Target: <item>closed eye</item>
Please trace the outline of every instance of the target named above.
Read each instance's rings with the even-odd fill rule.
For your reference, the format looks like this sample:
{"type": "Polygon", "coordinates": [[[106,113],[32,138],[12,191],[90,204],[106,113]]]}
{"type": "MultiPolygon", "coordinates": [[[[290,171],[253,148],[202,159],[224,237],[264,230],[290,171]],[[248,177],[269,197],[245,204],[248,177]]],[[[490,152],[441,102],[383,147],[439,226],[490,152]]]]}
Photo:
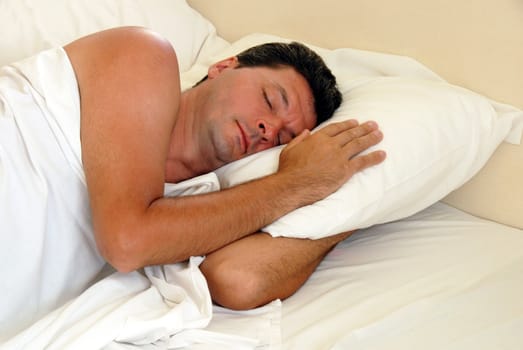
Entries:
{"type": "Polygon", "coordinates": [[[272,111],[273,107],[271,103],[265,90],[263,90],[263,97],[266,102],[268,106],[272,111]]]}

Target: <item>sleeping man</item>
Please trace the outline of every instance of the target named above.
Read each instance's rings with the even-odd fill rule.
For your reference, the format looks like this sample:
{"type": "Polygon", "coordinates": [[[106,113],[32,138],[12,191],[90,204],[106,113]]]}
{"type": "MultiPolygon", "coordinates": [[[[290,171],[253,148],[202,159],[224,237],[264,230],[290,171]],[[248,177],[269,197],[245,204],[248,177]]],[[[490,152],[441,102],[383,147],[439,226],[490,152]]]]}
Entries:
{"type": "Polygon", "coordinates": [[[123,273],[150,265],[175,263],[196,255],[207,255],[200,267],[207,279],[213,299],[221,305],[236,309],[250,308],[293,294],[312,272],[325,254],[350,232],[315,241],[272,237],[259,230],[288,212],[321,199],[335,191],[355,173],[381,162],[385,156],[382,150],[359,156],[363,150],[380,142],[382,135],[375,123],[351,121],[333,124],[312,135],[308,130],[329,117],[342,101],[334,77],[318,56],[300,44],[273,44],[263,45],[212,65],[205,80],[189,90],[181,92],[176,54],[170,44],[150,31],[139,28],[117,28],[82,38],[64,47],[45,51],[31,58],[3,68],[0,74],[0,249],[3,268],[0,329],[13,332],[81,293],[106,262],[123,273]],[[251,154],[287,142],[281,155],[278,171],[274,174],[230,189],[208,194],[174,198],[163,197],[164,182],[175,183],[214,170],[223,165],[251,154]]]}

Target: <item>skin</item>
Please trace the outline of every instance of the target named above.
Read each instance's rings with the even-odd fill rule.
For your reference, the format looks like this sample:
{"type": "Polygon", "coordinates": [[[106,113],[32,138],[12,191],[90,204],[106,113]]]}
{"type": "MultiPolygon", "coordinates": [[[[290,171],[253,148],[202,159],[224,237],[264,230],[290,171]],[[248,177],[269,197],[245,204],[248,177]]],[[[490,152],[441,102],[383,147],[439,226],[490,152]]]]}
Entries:
{"type": "Polygon", "coordinates": [[[288,212],[321,199],[335,191],[355,173],[383,161],[385,154],[381,151],[358,155],[362,151],[382,140],[382,135],[375,123],[359,124],[355,121],[333,124],[314,134],[308,132],[315,124],[312,93],[303,77],[290,68],[236,68],[237,60],[233,57],[209,67],[209,80],[181,94],[176,53],[168,42],[147,30],[139,28],[118,28],[88,36],[65,46],[77,78],[81,100],[81,131],[82,157],[90,199],[95,238],[101,255],[119,271],[127,272],[149,265],[175,263],[196,255],[208,255],[201,267],[208,280],[212,296],[217,303],[236,309],[250,308],[292,294],[306,279],[329,250],[350,232],[318,241],[283,238],[274,239],[259,230],[288,212]],[[163,198],[163,183],[180,181],[215,169],[224,164],[278,144],[288,143],[282,152],[278,171],[274,174],[230,189],[208,194],[176,198],[163,198]],[[246,289],[247,298],[237,298],[246,289]]]}

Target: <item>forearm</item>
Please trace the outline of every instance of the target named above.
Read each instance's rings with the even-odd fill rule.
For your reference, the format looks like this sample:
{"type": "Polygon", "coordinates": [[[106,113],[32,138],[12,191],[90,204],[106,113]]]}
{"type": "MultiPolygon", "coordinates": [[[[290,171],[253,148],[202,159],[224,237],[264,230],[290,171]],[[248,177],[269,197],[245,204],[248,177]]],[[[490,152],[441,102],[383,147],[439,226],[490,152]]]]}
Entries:
{"type": "Polygon", "coordinates": [[[130,270],[149,265],[171,263],[184,260],[193,255],[204,255],[256,231],[292,210],[309,203],[311,194],[305,195],[305,191],[300,191],[295,180],[279,173],[261,179],[219,192],[193,196],[173,198],[160,198],[152,202],[142,215],[131,214],[119,220],[123,224],[113,230],[121,233],[120,239],[112,240],[111,244],[118,243],[112,247],[117,253],[112,263],[122,270],[130,270]]]}
{"type": "Polygon", "coordinates": [[[262,305],[275,299],[283,299],[288,297],[298,290],[314,271],[327,253],[339,242],[349,236],[353,232],[348,232],[318,240],[286,238],[282,237],[274,238],[264,233],[258,233],[237,241],[219,250],[208,255],[200,267],[207,279],[213,300],[223,306],[234,309],[249,309],[262,305]]]}

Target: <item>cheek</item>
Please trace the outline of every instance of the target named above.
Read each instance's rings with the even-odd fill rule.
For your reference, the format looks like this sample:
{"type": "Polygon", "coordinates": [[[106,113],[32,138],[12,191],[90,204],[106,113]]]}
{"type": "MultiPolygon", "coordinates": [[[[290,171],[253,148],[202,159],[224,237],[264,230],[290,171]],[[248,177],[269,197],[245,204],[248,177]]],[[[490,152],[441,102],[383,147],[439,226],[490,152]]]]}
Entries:
{"type": "Polygon", "coordinates": [[[246,87],[245,88],[236,90],[235,96],[231,96],[229,103],[230,110],[239,113],[249,115],[255,114],[260,112],[267,107],[266,103],[263,98],[262,92],[256,92],[246,87]]]}
{"type": "Polygon", "coordinates": [[[229,162],[230,147],[229,142],[227,142],[229,138],[225,135],[217,128],[213,128],[210,135],[210,139],[212,146],[216,159],[222,162],[229,162]]]}
{"type": "Polygon", "coordinates": [[[253,114],[255,109],[255,104],[251,101],[248,99],[242,96],[240,97],[239,97],[234,101],[230,104],[230,110],[235,116],[240,117],[246,117],[253,114]]]}

